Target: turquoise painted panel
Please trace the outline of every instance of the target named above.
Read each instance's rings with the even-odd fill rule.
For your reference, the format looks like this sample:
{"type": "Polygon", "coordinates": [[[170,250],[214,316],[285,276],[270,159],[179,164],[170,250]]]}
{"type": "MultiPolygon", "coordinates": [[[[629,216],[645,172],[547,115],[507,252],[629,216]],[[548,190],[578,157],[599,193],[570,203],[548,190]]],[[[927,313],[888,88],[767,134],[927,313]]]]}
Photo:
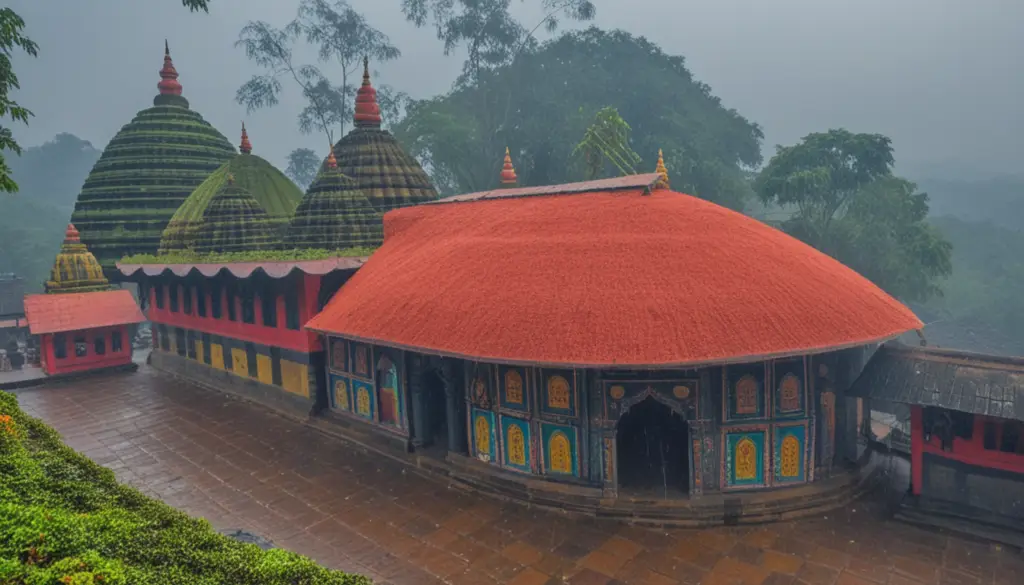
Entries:
{"type": "Polygon", "coordinates": [[[375,420],[376,398],[374,388],[371,383],[357,379],[352,379],[351,384],[351,407],[353,412],[359,416],[369,420],[375,420]]]}
{"type": "Polygon", "coordinates": [[[497,451],[495,425],[495,417],[494,412],[473,408],[471,410],[470,423],[471,439],[474,457],[486,462],[495,462],[497,451]]]}
{"type": "Polygon", "coordinates": [[[530,386],[528,382],[528,370],[525,368],[501,366],[498,370],[498,378],[500,405],[504,408],[525,412],[530,412],[530,386]]]}
{"type": "Polygon", "coordinates": [[[376,372],[378,392],[377,401],[378,421],[382,424],[398,427],[405,427],[405,421],[404,402],[400,371],[400,358],[392,351],[376,348],[374,352],[374,361],[372,366],[376,372]]]}
{"type": "Polygon", "coordinates": [[[723,469],[726,487],[762,487],[766,485],[765,476],[765,452],[767,433],[765,429],[744,429],[740,430],[725,430],[725,464],[723,469]]]}
{"type": "Polygon", "coordinates": [[[529,421],[515,417],[501,416],[503,439],[502,444],[504,465],[509,468],[524,472],[532,472],[531,441],[530,426],[529,421]]]}
{"type": "Polygon", "coordinates": [[[562,425],[550,423],[542,423],[541,427],[542,447],[542,455],[544,466],[544,473],[550,475],[579,476],[579,461],[577,432],[576,427],[569,425],[562,425]]]}
{"type": "Polygon", "coordinates": [[[352,412],[352,407],[351,380],[346,376],[332,374],[329,376],[330,384],[329,398],[331,408],[347,412],[352,412]]]}
{"type": "Polygon", "coordinates": [[[806,454],[807,424],[778,425],[774,426],[774,478],[776,483],[800,483],[806,481],[806,454]]]}

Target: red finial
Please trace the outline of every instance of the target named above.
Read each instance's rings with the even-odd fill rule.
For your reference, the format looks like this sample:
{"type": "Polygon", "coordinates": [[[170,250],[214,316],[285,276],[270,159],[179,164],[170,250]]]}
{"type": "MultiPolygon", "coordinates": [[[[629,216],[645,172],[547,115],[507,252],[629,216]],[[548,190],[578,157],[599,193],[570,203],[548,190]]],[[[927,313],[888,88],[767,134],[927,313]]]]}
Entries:
{"type": "Polygon", "coordinates": [[[69,223],[67,227],[64,243],[66,244],[79,243],[80,241],[80,235],[78,231],[73,224],[69,223]]]}
{"type": "Polygon", "coordinates": [[[163,67],[160,71],[161,80],[158,84],[158,88],[161,95],[176,95],[180,96],[182,93],[182,86],[177,80],[178,74],[172,62],[169,50],[169,46],[165,39],[165,50],[164,63],[163,67]]]}
{"type": "Polygon", "coordinates": [[[368,58],[364,56],[364,71],[362,84],[357,93],[355,104],[355,109],[354,122],[357,127],[372,127],[379,128],[382,121],[379,108],[376,97],[376,91],[371,84],[368,66],[368,58]]]}
{"type": "Polygon", "coordinates": [[[247,134],[244,122],[242,122],[242,132],[241,137],[240,152],[243,154],[250,154],[252,150],[252,147],[247,134]]]}
{"type": "Polygon", "coordinates": [[[333,145],[331,145],[329,155],[327,159],[327,168],[332,169],[337,169],[337,162],[334,154],[333,145]]]}
{"type": "Polygon", "coordinates": [[[512,162],[509,149],[507,147],[506,150],[503,167],[500,177],[502,185],[506,185],[513,186],[517,184],[517,177],[512,162]]]}

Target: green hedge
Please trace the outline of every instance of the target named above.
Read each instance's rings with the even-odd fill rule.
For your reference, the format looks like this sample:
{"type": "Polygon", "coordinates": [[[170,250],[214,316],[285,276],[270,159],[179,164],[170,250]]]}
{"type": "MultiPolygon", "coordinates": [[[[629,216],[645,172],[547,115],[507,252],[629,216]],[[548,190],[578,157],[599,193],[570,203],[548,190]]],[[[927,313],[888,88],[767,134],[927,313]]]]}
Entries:
{"type": "Polygon", "coordinates": [[[225,584],[306,585],[370,585],[369,579],[322,568],[307,558],[279,549],[264,551],[255,545],[242,543],[216,533],[205,520],[192,518],[117,482],[113,473],[65,446],[53,429],[21,412],[12,394],[0,392],[0,585],[221,585],[225,584]]]}

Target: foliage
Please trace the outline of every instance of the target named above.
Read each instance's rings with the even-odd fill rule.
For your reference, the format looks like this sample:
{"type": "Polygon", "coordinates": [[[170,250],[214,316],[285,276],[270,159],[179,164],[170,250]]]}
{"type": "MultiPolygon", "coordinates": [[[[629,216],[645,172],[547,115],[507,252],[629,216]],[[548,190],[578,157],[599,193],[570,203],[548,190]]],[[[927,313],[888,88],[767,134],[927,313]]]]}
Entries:
{"type": "Polygon", "coordinates": [[[226,583],[278,585],[369,585],[369,579],[322,568],[308,559],[283,550],[263,551],[254,545],[237,542],[214,532],[206,521],[187,516],[128,487],[118,484],[110,470],[100,467],[60,442],[57,433],[37,420],[26,416],[18,407],[14,395],[0,392],[0,415],[13,419],[14,436],[0,429],[0,583],[27,584],[110,585],[114,584],[209,585],[226,583]]]}
{"type": "Polygon", "coordinates": [[[209,3],[213,0],[182,0],[183,5],[188,8],[192,11],[197,11],[201,10],[205,12],[209,12],[209,3]]]}
{"type": "MultiPolygon", "coordinates": [[[[251,21],[243,27],[235,44],[244,48],[247,57],[267,71],[254,76],[236,91],[236,101],[251,111],[277,105],[284,90],[282,79],[290,79],[300,90],[306,102],[298,117],[298,127],[304,133],[323,131],[332,145],[335,141],[333,128],[338,128],[343,136],[348,121],[352,119],[362,56],[372,56],[377,62],[395,59],[401,54],[385,35],[373,27],[344,0],[301,0],[297,17],[283,28],[278,29],[263,21],[251,21]],[[317,46],[320,63],[337,62],[340,66],[341,85],[334,86],[318,66],[296,63],[293,48],[299,38],[317,46]]],[[[377,87],[394,103],[399,94],[390,88],[377,87]]],[[[393,106],[385,115],[397,110],[393,106]]]]}
{"type": "Polygon", "coordinates": [[[363,257],[371,255],[376,249],[363,247],[338,250],[310,249],[276,250],[258,250],[224,253],[217,253],[201,254],[190,251],[183,251],[159,255],[147,254],[139,254],[125,257],[120,260],[121,264],[131,265],[144,264],[191,264],[212,263],[294,261],[320,260],[343,257],[363,257]]]}
{"type": "Polygon", "coordinates": [[[288,163],[285,172],[292,180],[304,190],[308,189],[318,174],[321,164],[321,158],[312,149],[304,148],[299,148],[292,151],[287,157],[288,163]]]}
{"type": "Polygon", "coordinates": [[[608,32],[593,28],[566,34],[535,49],[527,49],[514,64],[483,73],[479,79],[436,98],[411,103],[405,118],[392,129],[408,150],[422,161],[443,193],[478,191],[495,187],[505,147],[511,147],[520,185],[556,184],[584,178],[573,163],[573,147],[601,108],[612,107],[633,127],[631,147],[640,155],[644,171],[653,172],[659,148],[663,149],[674,188],[736,208],[752,193],[743,168],[760,164],[761,129],[735,112],[722,106],[708,86],[693,79],[682,57],[667,55],[655,44],[621,31],[608,32]]]}
{"type": "Polygon", "coordinates": [[[916,185],[892,175],[893,155],[889,138],[875,134],[854,134],[843,129],[808,135],[799,145],[781,147],[756,179],[756,189],[763,202],[796,208],[794,214],[782,223],[782,228],[792,235],[834,257],[862,274],[893,295],[906,300],[922,300],[941,294],[938,283],[952,272],[951,246],[926,220],[928,213],[928,195],[917,192],[916,185]]]}
{"type": "MultiPolygon", "coordinates": [[[[7,7],[0,9],[0,120],[7,117],[13,122],[28,123],[28,118],[33,116],[32,112],[10,98],[11,91],[20,88],[19,80],[13,69],[11,58],[16,47],[33,57],[37,56],[38,48],[37,44],[21,33],[26,24],[23,19],[11,9],[7,7]]],[[[3,155],[3,151],[10,151],[20,155],[22,151],[20,146],[14,138],[10,128],[0,125],[0,192],[18,192],[18,186],[11,177],[11,171],[3,155]]]]}
{"type": "Polygon", "coordinates": [[[629,133],[631,129],[627,122],[622,119],[615,108],[609,107],[598,111],[593,123],[588,127],[581,142],[575,147],[573,154],[581,158],[585,165],[588,180],[597,179],[602,175],[609,161],[621,175],[637,174],[636,166],[640,164],[641,159],[630,147],[629,133]]]}

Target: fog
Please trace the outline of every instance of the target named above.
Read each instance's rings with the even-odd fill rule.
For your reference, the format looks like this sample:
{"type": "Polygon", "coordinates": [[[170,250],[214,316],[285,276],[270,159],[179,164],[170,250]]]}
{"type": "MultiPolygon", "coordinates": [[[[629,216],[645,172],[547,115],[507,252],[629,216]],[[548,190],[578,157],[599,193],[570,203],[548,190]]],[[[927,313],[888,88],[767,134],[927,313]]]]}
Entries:
{"type": "MultiPolygon", "coordinates": [[[[871,0],[848,2],[814,0],[682,2],[665,0],[597,1],[597,27],[623,29],[656,42],[668,53],[684,55],[696,78],[710,85],[716,96],[765,129],[765,157],[772,155],[776,144],[791,144],[807,133],[834,127],[887,134],[894,139],[898,164],[904,172],[961,175],[1018,171],[1024,130],[1021,102],[1024,74],[1015,61],[1024,53],[1024,3],[1014,0],[871,0]]],[[[60,132],[71,132],[102,148],[115,132],[155,96],[164,38],[168,39],[185,94],[194,108],[233,141],[244,118],[257,153],[282,166],[287,152],[301,145],[326,151],[325,138],[299,134],[296,121],[302,97],[291,90],[277,107],[249,114],[234,101],[235,90],[257,70],[234,45],[241,27],[249,20],[264,20],[281,27],[294,16],[298,0],[213,0],[210,14],[191,13],[177,0],[14,0],[9,5],[27,21],[27,34],[41,45],[38,59],[15,55],[15,69],[23,86],[15,97],[36,114],[29,127],[15,126],[15,136],[25,145],[39,144],[60,132]]],[[[417,29],[402,17],[399,0],[352,0],[352,4],[404,51],[400,60],[375,66],[379,80],[421,99],[446,91],[461,68],[462,55],[445,56],[432,28],[417,29]]],[[[518,17],[528,25],[540,19],[540,0],[513,3],[518,17]]],[[[312,52],[301,56],[313,62],[312,52]]]]}

